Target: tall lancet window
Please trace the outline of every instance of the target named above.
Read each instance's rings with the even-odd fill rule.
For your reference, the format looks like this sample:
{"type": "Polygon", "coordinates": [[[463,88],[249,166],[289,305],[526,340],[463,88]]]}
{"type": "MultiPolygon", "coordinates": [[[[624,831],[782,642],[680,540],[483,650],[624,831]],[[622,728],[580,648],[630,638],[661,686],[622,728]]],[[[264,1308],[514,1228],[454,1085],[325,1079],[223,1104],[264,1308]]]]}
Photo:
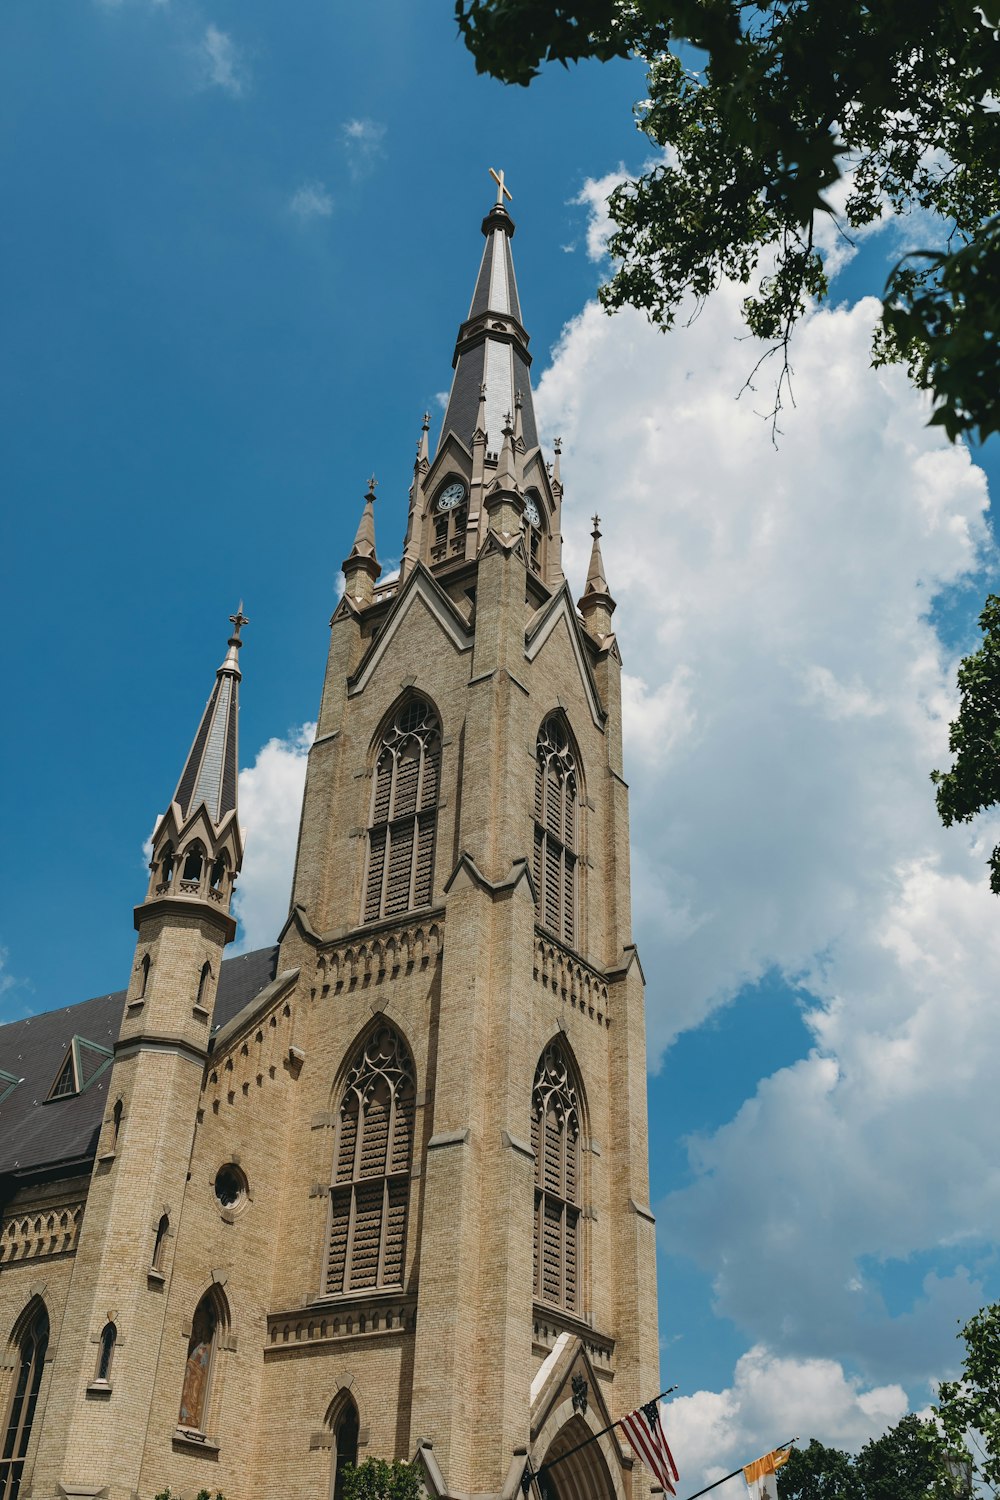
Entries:
{"type": "Polygon", "coordinates": [[[21,1333],[14,1359],[13,1385],[0,1452],[0,1496],[4,1500],[17,1500],[34,1422],[49,1338],[49,1318],[43,1305],[37,1304],[21,1333]]]}
{"type": "Polygon", "coordinates": [[[560,716],[553,714],[544,721],[538,736],[536,752],[534,870],[540,920],[556,937],[573,946],[577,937],[577,813],[578,790],[576,761],[565,726],[560,716]]]}
{"type": "Polygon", "coordinates": [[[415,1114],[415,1085],[413,1064],[404,1042],[392,1028],[384,1025],[370,1035],[352,1061],[337,1118],[325,1293],[333,1295],[402,1286],[415,1114]]]}
{"type": "Polygon", "coordinates": [[[364,922],[387,918],[431,903],[434,850],[440,775],[441,738],[438,720],[428,701],[412,696],[399,705],[381,741],[375,765],[365,879],[364,922]]]}
{"type": "Polygon", "coordinates": [[[534,1297],[576,1313],[580,1307],[579,1241],[580,1113],[577,1091],[564,1051],[555,1040],[545,1049],[536,1071],[532,1095],[531,1140],[535,1158],[534,1297]]]}

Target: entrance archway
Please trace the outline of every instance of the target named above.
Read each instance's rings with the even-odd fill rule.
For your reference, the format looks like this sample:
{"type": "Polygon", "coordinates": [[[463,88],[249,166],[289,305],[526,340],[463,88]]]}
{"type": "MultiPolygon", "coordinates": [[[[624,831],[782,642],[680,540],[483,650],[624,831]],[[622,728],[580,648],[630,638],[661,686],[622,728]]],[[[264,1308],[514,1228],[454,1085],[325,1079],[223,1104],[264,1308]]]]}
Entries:
{"type": "Polygon", "coordinates": [[[619,1500],[620,1488],[615,1483],[600,1440],[589,1442],[577,1452],[564,1458],[573,1449],[593,1436],[590,1426],[578,1414],[574,1414],[560,1427],[545,1452],[541,1462],[546,1465],[558,1458],[563,1460],[544,1477],[553,1500],[619,1500]]]}

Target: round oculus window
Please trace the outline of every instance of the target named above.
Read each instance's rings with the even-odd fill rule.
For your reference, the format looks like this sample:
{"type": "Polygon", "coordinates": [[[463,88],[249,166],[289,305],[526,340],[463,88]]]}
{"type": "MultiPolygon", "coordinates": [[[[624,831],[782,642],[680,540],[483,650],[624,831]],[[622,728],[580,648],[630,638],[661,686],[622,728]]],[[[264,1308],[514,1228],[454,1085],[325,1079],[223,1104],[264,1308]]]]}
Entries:
{"type": "Polygon", "coordinates": [[[214,1182],[214,1193],[220,1208],[233,1209],[243,1201],[247,1192],[247,1183],[244,1173],[233,1163],[227,1163],[218,1170],[214,1182]]]}

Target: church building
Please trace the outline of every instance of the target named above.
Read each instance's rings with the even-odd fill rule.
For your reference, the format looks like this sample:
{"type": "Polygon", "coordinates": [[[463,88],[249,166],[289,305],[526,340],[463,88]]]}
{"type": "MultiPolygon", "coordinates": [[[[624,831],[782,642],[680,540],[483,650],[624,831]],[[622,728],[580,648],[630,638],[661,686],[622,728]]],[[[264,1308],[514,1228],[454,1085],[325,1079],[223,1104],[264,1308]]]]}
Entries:
{"type": "Polygon", "coordinates": [[[555,1500],[646,1500],[652,1480],[616,1428],[570,1452],[659,1390],[654,1225],[649,1205],[643,976],[631,933],[628,794],[622,771],[621,666],[596,522],[585,592],[575,604],[561,567],[561,459],[540,450],[502,173],[468,313],[457,334],[450,397],[434,454],[426,417],[416,453],[400,576],[380,585],[373,486],[369,485],[333,619],[315,741],[310,752],[288,917],[273,947],[226,959],[243,851],[237,791],[242,608],[167,809],[155,829],[148,887],[134,911],[137,945],[126,989],[0,1028],[0,1500],[127,1500],[221,1492],[229,1500],[341,1500],[344,1465],[372,1456],[416,1461],[429,1497],[520,1497],[523,1470],[568,1455],[548,1476],[555,1500]]]}

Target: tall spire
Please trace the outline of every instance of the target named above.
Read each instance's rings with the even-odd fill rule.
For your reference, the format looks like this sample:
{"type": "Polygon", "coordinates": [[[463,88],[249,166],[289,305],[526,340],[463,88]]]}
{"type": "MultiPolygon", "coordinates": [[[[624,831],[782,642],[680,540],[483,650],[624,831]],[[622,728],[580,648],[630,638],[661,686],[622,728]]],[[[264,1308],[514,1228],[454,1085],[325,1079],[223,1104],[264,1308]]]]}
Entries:
{"type": "Polygon", "coordinates": [[[611,633],[611,617],[616,607],[616,603],[611,595],[606,577],[600,543],[600,517],[594,514],[592,534],[593,542],[591,557],[583,595],[577,603],[589,633],[597,637],[603,637],[611,633]]]}
{"type": "Polygon", "coordinates": [[[451,431],[470,450],[479,415],[479,392],[486,384],[485,423],[487,453],[495,458],[501,449],[504,414],[515,409],[515,392],[522,391],[521,433],[526,450],[537,446],[538,439],[529,378],[529,336],[523,326],[510,243],[516,228],[504,201],[512,197],[501,173],[490,169],[497,186],[497,199],[481,224],[486,243],[467,318],[459,330],[453,362],[455,372],[440,441],[451,431]]]}
{"type": "Polygon", "coordinates": [[[372,473],[364,499],[364,506],[351,552],[342,565],[345,578],[345,594],[357,604],[364,605],[370,602],[374,593],[374,586],[381,572],[376,553],[374,518],[375,489],[378,481],[372,473]]]}
{"type": "Polygon", "coordinates": [[[225,658],[217,670],[215,682],[173,798],[184,823],[203,803],[213,827],[218,828],[227,815],[237,810],[239,685],[242,678],[237,655],[243,644],[239,633],[249,621],[244,615],[241,600],[236,614],[230,617],[233,628],[225,658]]]}

